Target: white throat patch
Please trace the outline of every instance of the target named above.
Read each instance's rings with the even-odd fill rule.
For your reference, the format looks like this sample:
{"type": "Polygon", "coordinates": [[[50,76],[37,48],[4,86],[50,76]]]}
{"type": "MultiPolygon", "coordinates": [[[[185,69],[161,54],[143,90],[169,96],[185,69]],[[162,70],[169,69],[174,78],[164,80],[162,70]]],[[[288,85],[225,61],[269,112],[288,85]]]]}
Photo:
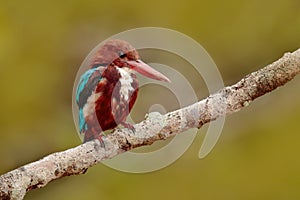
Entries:
{"type": "Polygon", "coordinates": [[[129,92],[133,91],[134,89],[131,85],[133,81],[132,77],[131,76],[129,71],[125,69],[116,67],[119,72],[121,76],[119,81],[120,81],[121,86],[120,90],[120,94],[122,98],[126,101],[128,101],[129,97],[129,92]]]}

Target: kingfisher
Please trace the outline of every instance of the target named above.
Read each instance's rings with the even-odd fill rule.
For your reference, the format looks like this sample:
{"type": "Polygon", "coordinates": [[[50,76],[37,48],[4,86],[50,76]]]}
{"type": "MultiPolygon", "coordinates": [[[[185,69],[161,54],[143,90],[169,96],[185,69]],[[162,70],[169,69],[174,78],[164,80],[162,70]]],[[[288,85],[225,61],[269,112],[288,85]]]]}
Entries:
{"type": "Polygon", "coordinates": [[[121,125],[134,131],[134,128],[132,124],[126,122],[126,119],[130,112],[137,98],[139,86],[136,72],[153,79],[166,82],[170,82],[170,80],[165,76],[142,61],[137,51],[132,45],[125,41],[117,39],[113,39],[107,41],[96,50],[88,65],[88,69],[82,74],[79,80],[76,92],[76,102],[79,110],[78,117],[80,134],[83,135],[83,143],[97,138],[101,143],[102,141],[103,132],[107,130],[113,129],[119,125],[121,125]]]}

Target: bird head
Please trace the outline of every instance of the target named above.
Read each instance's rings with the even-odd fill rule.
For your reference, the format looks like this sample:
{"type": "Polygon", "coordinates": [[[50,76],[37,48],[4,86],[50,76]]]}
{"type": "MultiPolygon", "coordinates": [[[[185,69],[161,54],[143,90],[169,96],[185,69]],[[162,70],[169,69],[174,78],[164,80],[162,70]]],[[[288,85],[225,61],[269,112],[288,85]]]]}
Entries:
{"type": "Polygon", "coordinates": [[[98,49],[94,58],[91,63],[93,63],[91,67],[106,66],[110,65],[121,68],[129,72],[137,72],[149,78],[157,80],[167,82],[171,81],[165,76],[142,61],[136,49],[126,41],[115,39],[106,42],[98,49]]]}

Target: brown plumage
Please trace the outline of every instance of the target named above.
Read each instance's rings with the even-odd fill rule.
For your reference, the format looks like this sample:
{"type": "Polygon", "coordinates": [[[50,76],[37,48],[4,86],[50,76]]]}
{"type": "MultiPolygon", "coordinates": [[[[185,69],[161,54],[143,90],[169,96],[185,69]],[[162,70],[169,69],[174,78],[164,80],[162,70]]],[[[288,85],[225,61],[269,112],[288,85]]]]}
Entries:
{"type": "Polygon", "coordinates": [[[109,40],[97,50],[89,65],[90,69],[85,72],[81,77],[77,90],[76,99],[79,109],[79,121],[80,131],[84,136],[84,142],[97,138],[101,141],[101,132],[114,128],[120,124],[128,128],[134,129],[131,124],[126,123],[126,118],[129,114],[136,100],[138,92],[138,81],[136,75],[132,72],[136,71],[147,77],[163,81],[169,82],[169,79],[160,73],[141,61],[138,53],[128,42],[120,40],[109,40]]]}

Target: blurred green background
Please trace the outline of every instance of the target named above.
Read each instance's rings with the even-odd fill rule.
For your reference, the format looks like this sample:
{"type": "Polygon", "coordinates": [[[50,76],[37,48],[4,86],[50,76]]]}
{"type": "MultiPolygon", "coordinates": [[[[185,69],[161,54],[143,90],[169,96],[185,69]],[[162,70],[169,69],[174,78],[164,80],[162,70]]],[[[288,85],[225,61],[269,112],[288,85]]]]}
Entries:
{"type": "MultiPolygon", "coordinates": [[[[50,153],[67,149],[80,144],[73,121],[71,101],[73,84],[78,68],[85,57],[99,42],[116,33],[137,27],[154,26],[169,28],[179,31],[191,37],[204,46],[218,66],[226,85],[233,84],[247,74],[260,68],[282,56],[285,51],[293,51],[300,47],[300,4],[299,0],[259,1],[215,1],[135,1],[68,0],[64,1],[50,0],[5,1],[0,0],[0,88],[1,94],[0,135],[0,170],[1,174],[42,157],[50,153]]],[[[205,133],[202,129],[190,149],[171,166],[155,172],[146,174],[127,174],[113,170],[100,164],[89,169],[85,175],[68,177],[50,183],[47,187],[29,192],[25,199],[104,199],[108,200],[127,199],[214,199],[218,200],[235,199],[300,199],[300,144],[300,128],[299,124],[300,106],[300,77],[296,77],[293,81],[278,90],[259,99],[242,111],[228,117],[220,139],[211,153],[204,160],[199,160],[197,154],[205,133]]],[[[204,92],[201,98],[206,96],[208,92],[204,92]]]]}

